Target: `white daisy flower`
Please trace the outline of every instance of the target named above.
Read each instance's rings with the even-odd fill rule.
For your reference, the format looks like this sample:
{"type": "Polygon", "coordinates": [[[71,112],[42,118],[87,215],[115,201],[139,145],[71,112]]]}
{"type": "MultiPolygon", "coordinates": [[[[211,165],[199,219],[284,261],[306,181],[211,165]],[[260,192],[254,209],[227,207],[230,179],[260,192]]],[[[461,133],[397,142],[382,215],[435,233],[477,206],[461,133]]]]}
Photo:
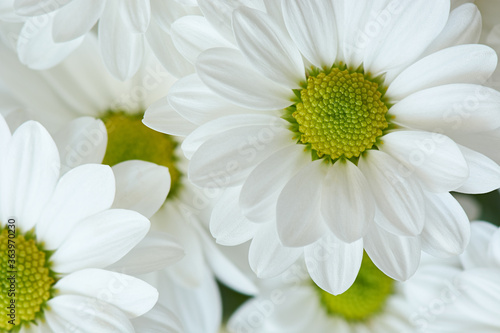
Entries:
{"type": "MultiPolygon", "coordinates": [[[[160,292],[159,304],[161,309],[153,313],[161,317],[161,311],[171,312],[180,319],[176,324],[181,332],[217,332],[221,319],[222,309],[215,277],[227,285],[246,293],[255,292],[255,286],[242,275],[221,253],[214,243],[203,223],[203,214],[211,208],[211,200],[217,193],[200,191],[190,185],[185,174],[187,170],[186,160],[180,155],[176,138],[156,132],[143,125],[141,121],[145,108],[168,90],[173,78],[154,61],[145,63],[133,80],[122,83],[107,75],[102,64],[96,54],[97,48],[94,40],[90,38],[73,54],[53,69],[44,71],[34,71],[22,66],[14,55],[6,51],[5,63],[0,64],[0,79],[8,90],[6,94],[15,100],[0,106],[0,112],[9,113],[14,124],[20,110],[24,110],[24,116],[46,122],[56,133],[56,138],[64,165],[68,168],[84,163],[104,163],[112,165],[117,181],[117,198],[113,204],[117,208],[133,209],[150,218],[153,232],[173,235],[178,243],[182,245],[185,255],[182,260],[145,278],[156,285],[160,292]],[[165,202],[166,191],[170,186],[171,190],[165,202]],[[166,166],[170,175],[165,174],[166,166]],[[102,120],[93,119],[99,116],[102,120]]],[[[127,274],[143,274],[145,270],[130,270],[131,265],[128,261],[127,274]]],[[[146,325],[148,317],[141,317],[140,321],[146,325]]]]}
{"type": "Polygon", "coordinates": [[[156,289],[139,279],[105,269],[122,258],[140,242],[149,230],[150,223],[147,218],[134,211],[110,208],[114,200],[115,182],[111,169],[107,166],[92,164],[80,166],[68,172],[60,178],[60,159],[56,145],[48,133],[39,123],[31,121],[22,125],[11,135],[4,118],[0,117],[0,208],[2,260],[2,316],[0,323],[1,331],[12,330],[26,332],[68,332],[78,328],[90,332],[118,331],[123,332],[135,332],[130,319],[144,314],[154,306],[158,298],[156,289]]]}
{"type": "Polygon", "coordinates": [[[174,42],[182,54],[196,65],[197,73],[179,80],[169,92],[167,99],[156,103],[145,115],[146,125],[167,133],[175,132],[177,127],[168,125],[171,110],[161,115],[154,112],[163,106],[167,110],[175,109],[185,128],[196,126],[181,146],[190,161],[188,177],[196,186],[229,188],[213,215],[211,228],[218,241],[230,246],[253,238],[248,260],[259,276],[268,277],[279,274],[303,254],[312,278],[322,288],[334,294],[344,292],[354,281],[362,261],[363,249],[383,272],[397,280],[407,280],[418,267],[421,249],[439,257],[461,253],[469,240],[469,222],[462,209],[448,192],[481,193],[500,187],[500,167],[488,157],[493,148],[483,138],[496,136],[500,125],[497,106],[500,101],[500,92],[479,85],[496,69],[497,55],[488,47],[476,44],[482,27],[479,12],[473,4],[467,3],[450,12],[450,1],[393,1],[251,2],[255,8],[243,6],[237,8],[223,1],[198,1],[205,17],[185,16],[172,25],[174,42]],[[325,249],[334,249],[326,260],[314,258],[325,249]],[[193,28],[182,35],[176,32],[189,25],[193,28]]]}
{"type": "Polygon", "coordinates": [[[125,1],[109,0],[104,1],[68,0],[41,0],[37,1],[7,0],[0,5],[0,20],[11,22],[24,22],[20,31],[10,30],[6,33],[15,45],[21,62],[34,69],[45,69],[50,68],[61,62],[83,42],[85,36],[97,22],[100,49],[106,67],[113,75],[121,80],[129,79],[136,73],[140,66],[147,46],[151,47],[164,66],[174,75],[183,75],[193,71],[192,66],[180,56],[173,45],[170,35],[170,25],[176,18],[197,12],[195,1],[169,0],[129,0],[125,1]]]}

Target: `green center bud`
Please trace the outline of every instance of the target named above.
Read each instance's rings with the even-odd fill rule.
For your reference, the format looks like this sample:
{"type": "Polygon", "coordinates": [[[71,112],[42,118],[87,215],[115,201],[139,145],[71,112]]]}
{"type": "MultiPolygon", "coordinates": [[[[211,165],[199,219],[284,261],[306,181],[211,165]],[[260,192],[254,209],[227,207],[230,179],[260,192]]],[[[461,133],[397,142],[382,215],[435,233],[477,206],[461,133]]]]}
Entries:
{"type": "Polygon", "coordinates": [[[15,235],[8,229],[4,227],[0,234],[1,268],[1,277],[2,292],[0,296],[0,303],[1,313],[0,325],[1,331],[20,329],[20,325],[33,321],[42,315],[46,303],[52,296],[54,291],[52,287],[55,282],[55,273],[50,270],[50,264],[48,260],[49,253],[43,250],[41,245],[37,244],[33,236],[29,232],[27,235],[17,234],[15,235]]]}
{"type": "Polygon", "coordinates": [[[182,175],[176,166],[177,158],[175,154],[177,143],[172,136],[155,131],[142,124],[143,112],[131,114],[121,111],[109,111],[101,118],[105,124],[108,135],[108,142],[105,156],[102,163],[112,166],[124,161],[131,160],[142,160],[168,167],[171,178],[171,188],[168,196],[174,195],[180,184],[179,180],[182,175]]]}
{"type": "Polygon", "coordinates": [[[379,84],[367,78],[361,72],[352,72],[334,67],[328,71],[309,76],[305,88],[300,90],[299,101],[292,108],[292,115],[298,125],[298,131],[300,142],[310,146],[320,158],[327,154],[333,160],[343,156],[347,158],[357,157],[364,151],[373,147],[377,140],[388,126],[386,116],[388,108],[383,101],[383,95],[380,89],[379,84]]]}
{"type": "Polygon", "coordinates": [[[363,258],[361,268],[353,285],[344,293],[336,296],[332,295],[318,287],[317,288],[320,295],[321,302],[331,316],[340,316],[349,321],[363,321],[382,311],[387,299],[392,294],[394,281],[379,270],[373,263],[365,252],[363,258]]]}

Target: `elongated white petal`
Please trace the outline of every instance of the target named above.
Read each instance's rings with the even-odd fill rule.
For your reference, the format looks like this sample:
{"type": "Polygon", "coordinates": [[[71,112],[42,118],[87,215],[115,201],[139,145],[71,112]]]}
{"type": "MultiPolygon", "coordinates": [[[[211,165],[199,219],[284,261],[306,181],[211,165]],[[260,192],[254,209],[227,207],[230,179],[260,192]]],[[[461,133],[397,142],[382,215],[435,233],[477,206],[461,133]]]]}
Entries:
{"type": "Polygon", "coordinates": [[[381,18],[382,23],[376,22],[378,30],[376,34],[370,40],[367,44],[364,60],[364,65],[365,69],[375,74],[379,74],[388,70],[404,67],[416,59],[429,45],[444,27],[448,19],[450,8],[450,2],[446,0],[423,0],[416,2],[412,1],[398,2],[396,6],[396,13],[392,13],[386,8],[387,14],[381,18]]]}
{"type": "Polygon", "coordinates": [[[448,193],[441,193],[437,194],[429,192],[425,194],[426,199],[426,222],[421,235],[420,235],[422,250],[436,257],[448,257],[461,254],[469,243],[470,237],[470,223],[465,212],[457,201],[448,193]]]}
{"type": "Polygon", "coordinates": [[[189,16],[185,16],[175,21],[171,28],[172,41],[178,50],[190,63],[194,64],[199,55],[204,51],[216,47],[233,47],[233,44],[221,37],[205,18],[197,15],[193,15],[189,16]]]}
{"type": "Polygon", "coordinates": [[[51,200],[47,204],[36,227],[36,231],[38,239],[44,242],[47,249],[54,250],[64,242],[75,226],[81,222],[81,220],[111,207],[114,199],[115,191],[115,180],[110,167],[98,164],[86,164],[73,169],[64,175],[58,182],[51,200]]]}
{"type": "Polygon", "coordinates": [[[294,144],[291,137],[292,133],[287,129],[257,125],[247,126],[228,130],[218,134],[204,143],[193,155],[189,165],[188,174],[190,180],[196,185],[204,187],[226,187],[241,184],[251,171],[254,168],[262,161],[275,152],[284,147],[294,144]]]}
{"type": "Polygon", "coordinates": [[[123,0],[123,13],[124,18],[128,20],[135,33],[145,33],[150,23],[151,15],[151,11],[150,0],[123,0]]]}
{"type": "Polygon", "coordinates": [[[378,210],[375,220],[379,225],[392,233],[409,236],[414,236],[420,234],[424,225],[425,211],[424,201],[421,187],[416,178],[411,176],[407,177],[402,173],[400,164],[394,159],[386,153],[380,151],[370,150],[359,160],[358,166],[361,170],[367,179],[376,202],[378,210]]]}
{"type": "Polygon", "coordinates": [[[349,243],[360,239],[367,231],[369,225],[373,223],[375,214],[375,202],[367,181],[362,172],[352,162],[348,161],[338,161],[329,169],[323,184],[323,191],[321,201],[321,212],[324,220],[332,232],[341,240],[349,243]]]}
{"type": "Polygon", "coordinates": [[[497,303],[500,296],[500,286],[498,283],[498,274],[500,274],[500,269],[486,268],[478,268],[476,269],[462,272],[457,278],[457,282],[460,286],[464,286],[462,291],[467,301],[475,305],[479,305],[483,312],[482,315],[489,318],[492,324],[496,326],[497,320],[500,313],[498,309],[497,303]]]}
{"type": "Polygon", "coordinates": [[[121,258],[137,244],[146,234],[149,229],[150,224],[147,218],[134,211],[121,210],[115,209],[96,214],[80,222],[56,251],[51,258],[54,264],[54,271],[63,273],[85,268],[102,268],[115,262],[121,258]]]}
{"type": "Polygon", "coordinates": [[[251,222],[244,217],[238,204],[238,195],[240,191],[240,187],[235,187],[233,188],[228,188],[219,199],[213,210],[210,221],[210,231],[215,238],[217,243],[226,246],[231,246],[241,244],[252,238],[256,233],[260,227],[259,225],[251,222]]]}
{"type": "Polygon", "coordinates": [[[134,317],[142,315],[151,309],[158,299],[158,294],[157,290],[145,282],[137,278],[123,274],[100,269],[83,269],[65,276],[57,282],[55,286],[61,295],[79,295],[91,298],[97,298],[96,302],[105,302],[115,306],[126,313],[127,317],[134,317]]]}
{"type": "Polygon", "coordinates": [[[90,31],[100,17],[104,9],[106,2],[98,0],[73,0],[67,5],[60,9],[57,13],[54,18],[52,29],[52,35],[54,42],[59,43],[66,42],[82,36],[90,31]]]}
{"type": "Polygon", "coordinates": [[[57,10],[62,7],[73,1],[74,0],[14,0],[14,8],[17,15],[28,16],[36,16],[41,15],[57,10]]]}
{"type": "Polygon", "coordinates": [[[270,220],[274,220],[276,216],[276,206],[279,194],[288,181],[303,167],[310,163],[310,157],[308,153],[304,152],[304,147],[300,145],[291,145],[276,152],[270,156],[256,167],[249,175],[243,185],[239,199],[239,204],[244,215],[254,222],[266,222],[270,220]]]}
{"type": "Polygon", "coordinates": [[[156,24],[163,30],[170,33],[171,31],[171,25],[178,19],[189,14],[189,13],[186,7],[180,4],[175,0],[152,0],[151,3],[151,11],[153,23],[152,25],[156,24]]]}
{"type": "Polygon", "coordinates": [[[397,236],[388,232],[383,229],[375,226],[364,239],[364,247],[371,260],[380,270],[390,277],[399,281],[405,281],[414,274],[419,264],[421,252],[420,240],[416,237],[411,237],[397,236]]]}
{"type": "Polygon", "coordinates": [[[276,231],[274,223],[267,223],[260,228],[251,243],[249,251],[249,262],[252,269],[257,275],[260,278],[268,278],[276,276],[282,273],[296,261],[302,254],[303,250],[299,248],[292,248],[281,245],[276,231]]]}
{"type": "Polygon", "coordinates": [[[260,11],[244,7],[241,7],[233,13],[233,28],[236,40],[241,51],[255,68],[268,78],[285,86],[291,89],[295,89],[300,88],[300,82],[305,82],[305,71],[301,54],[286,32],[267,14],[260,11]]]}
{"type": "Polygon", "coordinates": [[[161,304],[157,303],[153,308],[145,314],[139,317],[131,319],[131,322],[135,329],[135,332],[139,332],[142,330],[146,332],[154,332],[177,333],[183,333],[182,325],[177,316],[170,310],[161,304]]]}
{"type": "Polygon", "coordinates": [[[322,164],[324,160],[316,160],[303,168],[289,180],[279,195],[276,210],[276,219],[278,234],[281,241],[285,246],[304,246],[312,243],[316,241],[328,231],[320,212],[322,191],[324,179],[326,175],[326,166],[322,164]]]}
{"type": "Polygon", "coordinates": [[[474,194],[491,192],[496,189],[500,188],[500,166],[495,162],[486,156],[480,153],[463,146],[459,146],[459,147],[467,162],[469,169],[469,176],[465,182],[456,190],[458,192],[474,194]]]}
{"type": "Polygon", "coordinates": [[[461,151],[453,141],[444,135],[420,131],[397,131],[385,135],[382,139],[383,143],[379,146],[381,150],[388,154],[405,165],[406,170],[401,170],[405,177],[413,177],[413,173],[424,183],[426,188],[432,191],[439,192],[446,192],[454,190],[463,184],[469,175],[469,167],[461,151]]]}
{"type": "Polygon", "coordinates": [[[45,128],[37,122],[29,121],[20,126],[13,134],[7,151],[2,160],[2,173],[0,183],[0,194],[1,214],[0,219],[3,223],[7,223],[8,219],[14,217],[16,221],[16,227],[22,230],[28,231],[34,226],[51,197],[59,177],[60,165],[59,155],[56,145],[45,128]]]}
{"type": "Polygon", "coordinates": [[[479,40],[482,28],[482,23],[481,14],[477,7],[474,4],[468,3],[454,9],[450,14],[449,18],[444,28],[422,55],[427,55],[442,49],[456,45],[467,44],[476,44],[479,40]]]}
{"type": "Polygon", "coordinates": [[[500,127],[500,120],[498,106],[500,102],[500,92],[484,86],[469,84],[448,84],[419,91],[405,98],[393,106],[389,111],[395,118],[393,122],[406,126],[436,132],[441,132],[448,130],[467,132],[481,132],[495,129],[500,127]]]}
{"type": "Polygon", "coordinates": [[[83,333],[90,333],[110,331],[129,333],[134,333],[134,329],[124,312],[112,305],[97,301],[96,299],[78,295],[60,295],[49,300],[47,304],[51,311],[45,311],[44,316],[53,332],[70,332],[75,330],[79,330],[83,333]]]}
{"type": "Polygon", "coordinates": [[[116,196],[113,204],[113,208],[120,208],[134,210],[149,218],[158,211],[165,201],[170,189],[171,179],[168,168],[144,161],[133,160],[120,163],[112,167],[116,180],[116,196]]]}
{"type": "Polygon", "coordinates": [[[493,236],[498,229],[496,226],[486,222],[473,222],[471,225],[470,245],[465,249],[464,253],[460,255],[460,260],[466,271],[477,267],[485,267],[489,265],[488,248],[491,240],[493,236]]]}
{"type": "Polygon", "coordinates": [[[196,127],[196,125],[179,115],[170,105],[166,97],[164,97],[154,103],[146,110],[143,121],[144,124],[154,130],[164,133],[172,135],[185,136],[192,132],[196,127]]]}
{"type": "Polygon", "coordinates": [[[144,39],[142,35],[133,32],[127,25],[122,16],[116,14],[119,9],[118,3],[114,2],[108,2],[104,10],[98,28],[99,43],[104,62],[112,74],[119,79],[123,81],[132,77],[137,71],[141,63],[143,57],[144,43],[144,39]]]}
{"type": "Polygon", "coordinates": [[[400,100],[418,91],[442,85],[456,83],[463,83],[482,84],[489,78],[496,68],[497,62],[497,56],[494,50],[485,45],[461,45],[450,47],[432,54],[424,58],[413,64],[405,70],[392,81],[386,93],[389,98],[394,101],[400,100]]]}
{"type": "Polygon", "coordinates": [[[294,97],[292,89],[279,84],[265,77],[250,66],[247,59],[237,50],[226,48],[214,48],[204,52],[198,57],[198,61],[196,65],[197,72],[201,79],[208,87],[221,96],[238,105],[245,107],[256,109],[270,110],[281,109],[290,106],[294,97]]]}
{"type": "Polygon", "coordinates": [[[320,287],[330,293],[336,295],[343,293],[353,284],[358,274],[363,256],[363,240],[358,240],[349,244],[330,234],[325,236],[315,243],[310,245],[305,248],[305,260],[308,271],[315,283],[320,287]]]}

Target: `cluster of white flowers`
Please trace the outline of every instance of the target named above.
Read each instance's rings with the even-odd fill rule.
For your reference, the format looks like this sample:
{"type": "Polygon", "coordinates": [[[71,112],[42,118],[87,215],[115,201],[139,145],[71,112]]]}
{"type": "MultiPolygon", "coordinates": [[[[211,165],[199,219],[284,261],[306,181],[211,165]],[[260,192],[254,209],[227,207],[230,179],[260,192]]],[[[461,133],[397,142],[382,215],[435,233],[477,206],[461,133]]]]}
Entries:
{"type": "Polygon", "coordinates": [[[500,2],[495,0],[2,0],[0,4],[0,277],[0,331],[31,333],[57,332],[280,333],[376,332],[392,333],[500,332],[500,229],[490,222],[470,222],[471,217],[500,221],[500,72],[497,68],[500,45],[500,2]]]}

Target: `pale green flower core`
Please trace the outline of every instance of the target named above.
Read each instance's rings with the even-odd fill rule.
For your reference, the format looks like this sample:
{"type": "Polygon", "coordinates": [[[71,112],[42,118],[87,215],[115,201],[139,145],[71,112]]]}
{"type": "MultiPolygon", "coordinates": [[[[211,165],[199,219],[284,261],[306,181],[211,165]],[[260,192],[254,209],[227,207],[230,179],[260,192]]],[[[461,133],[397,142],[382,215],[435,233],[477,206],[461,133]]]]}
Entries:
{"type": "Polygon", "coordinates": [[[361,268],[353,285],[344,293],[336,296],[332,295],[318,287],[316,287],[320,295],[321,304],[323,305],[329,315],[334,316],[341,317],[349,321],[364,321],[382,311],[386,303],[388,297],[392,294],[394,281],[379,270],[373,263],[365,253],[363,257],[361,268]]]}
{"type": "Polygon", "coordinates": [[[140,112],[132,114],[117,110],[119,111],[109,111],[101,118],[105,124],[108,135],[108,142],[105,156],[102,163],[112,166],[121,162],[129,160],[143,160],[167,167],[169,168],[171,179],[171,188],[169,193],[169,197],[175,194],[180,185],[181,174],[176,165],[178,160],[175,154],[177,143],[173,137],[153,130],[149,128],[142,123],[144,112],[140,112]]]}
{"type": "Polygon", "coordinates": [[[384,98],[385,89],[378,78],[372,79],[369,75],[365,75],[362,69],[352,71],[343,66],[334,66],[327,70],[312,69],[303,88],[295,91],[297,99],[293,105],[286,110],[285,118],[292,123],[292,129],[297,135],[299,143],[307,145],[313,152],[313,159],[327,157],[333,161],[341,157],[349,159],[359,157],[361,153],[368,149],[374,149],[378,139],[389,126],[387,111],[389,107],[384,98]]]}
{"type": "Polygon", "coordinates": [[[1,331],[8,330],[17,331],[23,326],[38,319],[43,318],[43,313],[47,302],[55,293],[53,286],[57,279],[55,274],[51,269],[51,264],[49,260],[51,252],[43,249],[43,244],[37,243],[33,231],[25,234],[16,233],[14,238],[12,233],[9,238],[9,230],[5,227],[0,229],[1,273],[2,292],[0,296],[1,317],[0,326],[1,331]],[[15,313],[15,319],[9,315],[15,313]],[[14,320],[14,325],[8,321],[14,320]]]}

